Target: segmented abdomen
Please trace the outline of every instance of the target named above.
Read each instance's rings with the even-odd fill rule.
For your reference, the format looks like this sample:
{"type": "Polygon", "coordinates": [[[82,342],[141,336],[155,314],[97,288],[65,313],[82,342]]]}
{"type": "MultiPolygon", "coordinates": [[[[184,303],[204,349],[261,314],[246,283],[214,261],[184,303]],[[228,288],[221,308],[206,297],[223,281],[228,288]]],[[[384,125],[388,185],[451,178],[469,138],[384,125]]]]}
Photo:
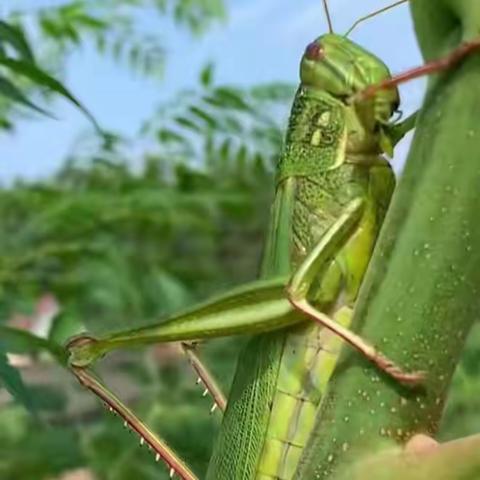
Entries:
{"type": "MultiPolygon", "coordinates": [[[[295,328],[288,334],[284,348],[265,444],[257,475],[256,480],[291,480],[303,450],[308,440],[323,393],[336,361],[340,347],[340,340],[312,322],[295,328]]],[[[336,318],[344,325],[348,325],[350,320],[350,310],[343,309],[336,318]]]]}

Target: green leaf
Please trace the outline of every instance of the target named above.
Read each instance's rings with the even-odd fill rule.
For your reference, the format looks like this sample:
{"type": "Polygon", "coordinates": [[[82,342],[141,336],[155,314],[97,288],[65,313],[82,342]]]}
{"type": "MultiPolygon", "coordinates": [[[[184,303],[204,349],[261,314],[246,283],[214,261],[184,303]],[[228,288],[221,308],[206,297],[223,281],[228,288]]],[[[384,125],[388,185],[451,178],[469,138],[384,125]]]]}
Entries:
{"type": "Polygon", "coordinates": [[[251,107],[245,102],[241,95],[241,92],[234,90],[236,89],[225,87],[220,87],[215,90],[214,94],[217,105],[224,108],[230,108],[239,110],[244,111],[250,111],[251,107]]]}
{"type": "Polygon", "coordinates": [[[8,68],[13,72],[28,78],[38,85],[45,87],[66,98],[75,105],[90,119],[97,131],[101,132],[101,129],[93,116],[62,84],[57,80],[31,63],[10,58],[0,58],[0,64],[8,68]]]}
{"type": "Polygon", "coordinates": [[[220,159],[224,165],[227,165],[230,157],[231,143],[230,139],[226,139],[222,144],[219,150],[219,155],[220,159]]]}
{"type": "Polygon", "coordinates": [[[196,106],[190,106],[189,109],[190,113],[204,121],[208,126],[208,127],[213,129],[217,127],[217,123],[215,119],[204,110],[196,106]]]}
{"type": "Polygon", "coordinates": [[[170,143],[170,142],[179,143],[186,143],[187,139],[183,136],[176,132],[170,129],[165,128],[161,128],[163,129],[158,130],[157,135],[158,140],[161,142],[170,143]]]}
{"type": "Polygon", "coordinates": [[[15,399],[23,404],[28,410],[32,410],[33,407],[29,393],[18,371],[8,363],[8,359],[6,353],[0,348],[0,379],[6,389],[15,399]]]}
{"type": "Polygon", "coordinates": [[[183,127],[184,127],[195,132],[201,133],[202,129],[196,124],[191,120],[183,116],[179,116],[175,118],[176,122],[183,127]]]}
{"type": "MultiPolygon", "coordinates": [[[[42,108],[36,105],[32,102],[9,80],[3,77],[0,77],[0,95],[5,97],[17,103],[19,103],[32,109],[42,114],[54,118],[51,114],[42,108]]],[[[0,58],[0,62],[2,61],[0,58]]]]}
{"type": "Polygon", "coordinates": [[[54,342],[44,339],[32,334],[27,331],[4,326],[0,325],[0,353],[2,350],[12,353],[24,354],[27,353],[33,353],[41,351],[47,351],[62,364],[66,364],[66,354],[64,349],[54,342]]]}
{"type": "Polygon", "coordinates": [[[6,42],[10,44],[18,53],[23,59],[32,63],[35,63],[34,55],[21,29],[17,27],[11,25],[4,21],[0,20],[0,42],[6,42]]]}
{"type": "Polygon", "coordinates": [[[82,14],[77,14],[75,17],[75,22],[91,29],[96,30],[103,30],[109,27],[107,22],[99,18],[84,13],[82,14]]]}
{"type": "Polygon", "coordinates": [[[43,33],[56,39],[57,38],[62,36],[63,32],[60,28],[58,24],[54,21],[46,16],[40,15],[39,20],[39,24],[41,29],[43,33]]]}
{"type": "Polygon", "coordinates": [[[207,88],[211,86],[213,82],[214,65],[212,63],[208,63],[201,71],[200,76],[200,81],[203,86],[207,88]]]}
{"type": "Polygon", "coordinates": [[[13,125],[8,119],[4,117],[0,117],[0,129],[10,131],[13,129],[13,125]]]}

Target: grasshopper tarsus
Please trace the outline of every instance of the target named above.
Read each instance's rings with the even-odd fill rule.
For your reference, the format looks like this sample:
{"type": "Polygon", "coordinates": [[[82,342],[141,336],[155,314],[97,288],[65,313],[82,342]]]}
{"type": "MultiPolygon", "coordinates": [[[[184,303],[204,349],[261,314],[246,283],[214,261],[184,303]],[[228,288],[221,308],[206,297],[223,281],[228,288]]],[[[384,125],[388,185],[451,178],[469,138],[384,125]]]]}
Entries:
{"type": "Polygon", "coordinates": [[[427,373],[423,371],[407,372],[405,371],[391,360],[387,357],[383,355],[378,352],[377,351],[373,359],[374,363],[383,371],[401,384],[414,387],[419,385],[423,383],[426,378],[427,373]]]}
{"type": "Polygon", "coordinates": [[[403,385],[414,387],[421,385],[425,381],[426,377],[426,372],[422,371],[410,372],[406,372],[398,368],[394,368],[396,369],[386,370],[389,375],[403,385]]]}

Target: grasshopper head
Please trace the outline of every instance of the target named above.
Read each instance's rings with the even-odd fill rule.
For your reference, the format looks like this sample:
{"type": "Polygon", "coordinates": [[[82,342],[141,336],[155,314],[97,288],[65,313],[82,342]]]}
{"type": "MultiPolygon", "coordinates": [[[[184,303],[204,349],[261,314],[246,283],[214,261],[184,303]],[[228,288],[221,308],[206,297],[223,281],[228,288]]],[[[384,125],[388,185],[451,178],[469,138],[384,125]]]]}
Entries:
{"type": "MultiPolygon", "coordinates": [[[[356,94],[365,90],[368,86],[376,84],[391,77],[389,70],[383,62],[375,56],[345,37],[334,34],[325,34],[308,45],[301,61],[300,74],[302,84],[313,89],[325,91],[339,100],[346,102],[356,94]]],[[[380,90],[369,98],[354,103],[356,107],[373,129],[379,124],[386,124],[399,105],[399,95],[397,87],[386,90],[380,90]]]]}

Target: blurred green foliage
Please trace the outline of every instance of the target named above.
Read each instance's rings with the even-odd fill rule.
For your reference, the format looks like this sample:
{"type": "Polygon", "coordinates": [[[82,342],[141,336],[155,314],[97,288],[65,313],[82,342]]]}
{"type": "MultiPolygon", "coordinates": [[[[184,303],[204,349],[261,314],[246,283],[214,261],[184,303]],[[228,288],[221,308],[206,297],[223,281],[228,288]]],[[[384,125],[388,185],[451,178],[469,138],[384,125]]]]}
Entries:
{"type": "Polygon", "coordinates": [[[139,158],[133,158],[134,142],[111,135],[100,138],[88,138],[78,145],[59,173],[47,182],[17,186],[0,192],[0,214],[5,227],[0,234],[1,250],[9,254],[0,258],[0,287],[3,301],[0,310],[3,317],[22,309],[25,298],[36,298],[46,291],[54,291],[66,313],[95,332],[129,327],[170,312],[212,291],[254,276],[273,187],[272,176],[274,161],[281,144],[281,128],[274,119],[279,108],[292,93],[289,87],[274,85],[245,92],[225,87],[202,86],[199,92],[183,92],[172,106],[163,106],[157,116],[146,124],[137,142],[149,145],[139,158]]]}
{"type": "Polygon", "coordinates": [[[95,120],[89,112],[68,90],[64,85],[39,67],[29,43],[21,27],[0,19],[0,130],[11,130],[13,125],[9,116],[14,108],[19,106],[46,115],[50,115],[44,108],[39,106],[31,100],[29,95],[25,93],[26,85],[31,88],[42,89],[49,94],[54,93],[64,97],[76,105],[92,122],[95,127],[100,130],[95,120]]]}
{"type": "MultiPolygon", "coordinates": [[[[74,145],[62,169],[48,181],[25,184],[21,182],[0,191],[0,299],[0,318],[4,322],[18,312],[31,313],[38,298],[46,292],[54,293],[62,308],[49,334],[50,346],[61,345],[70,335],[85,329],[97,333],[136,326],[157,320],[216,291],[255,278],[273,189],[273,172],[293,91],[291,86],[274,84],[245,89],[215,85],[213,66],[209,65],[200,73],[197,89],[180,92],[170,103],[162,104],[131,139],[104,131],[102,135],[89,134],[74,145]]],[[[2,450],[0,454],[0,478],[57,478],[63,472],[87,465],[101,478],[159,478],[163,471],[122,426],[122,422],[110,417],[67,376],[39,352],[43,346],[0,326],[1,349],[19,354],[33,352],[37,359],[30,378],[27,368],[24,386],[15,370],[3,363],[9,370],[7,386],[21,404],[29,400],[33,416],[15,404],[2,408],[2,450]],[[45,384],[38,379],[43,369],[47,378],[45,384]]],[[[201,473],[206,467],[220,416],[209,416],[210,401],[202,397],[192,372],[181,355],[155,361],[152,353],[120,356],[117,364],[107,365],[101,373],[123,392],[132,386],[131,401],[152,427],[158,429],[201,473]]],[[[232,376],[237,352],[243,342],[237,339],[213,342],[200,350],[227,391],[232,376]]]]}
{"type": "Polygon", "coordinates": [[[54,77],[62,76],[67,61],[72,53],[86,46],[93,46],[101,55],[108,55],[129,68],[146,75],[161,77],[164,70],[166,56],[163,29],[167,21],[196,35],[203,33],[211,24],[225,19],[223,0],[104,0],[100,2],[92,0],[66,0],[52,4],[40,2],[38,7],[23,8],[13,5],[7,19],[0,21],[0,129],[13,130],[17,114],[25,115],[25,108],[46,114],[45,108],[37,104],[37,96],[44,101],[49,99],[52,93],[61,94],[81,107],[93,120],[88,112],[54,77]],[[34,54],[31,44],[36,46],[34,54]]]}

